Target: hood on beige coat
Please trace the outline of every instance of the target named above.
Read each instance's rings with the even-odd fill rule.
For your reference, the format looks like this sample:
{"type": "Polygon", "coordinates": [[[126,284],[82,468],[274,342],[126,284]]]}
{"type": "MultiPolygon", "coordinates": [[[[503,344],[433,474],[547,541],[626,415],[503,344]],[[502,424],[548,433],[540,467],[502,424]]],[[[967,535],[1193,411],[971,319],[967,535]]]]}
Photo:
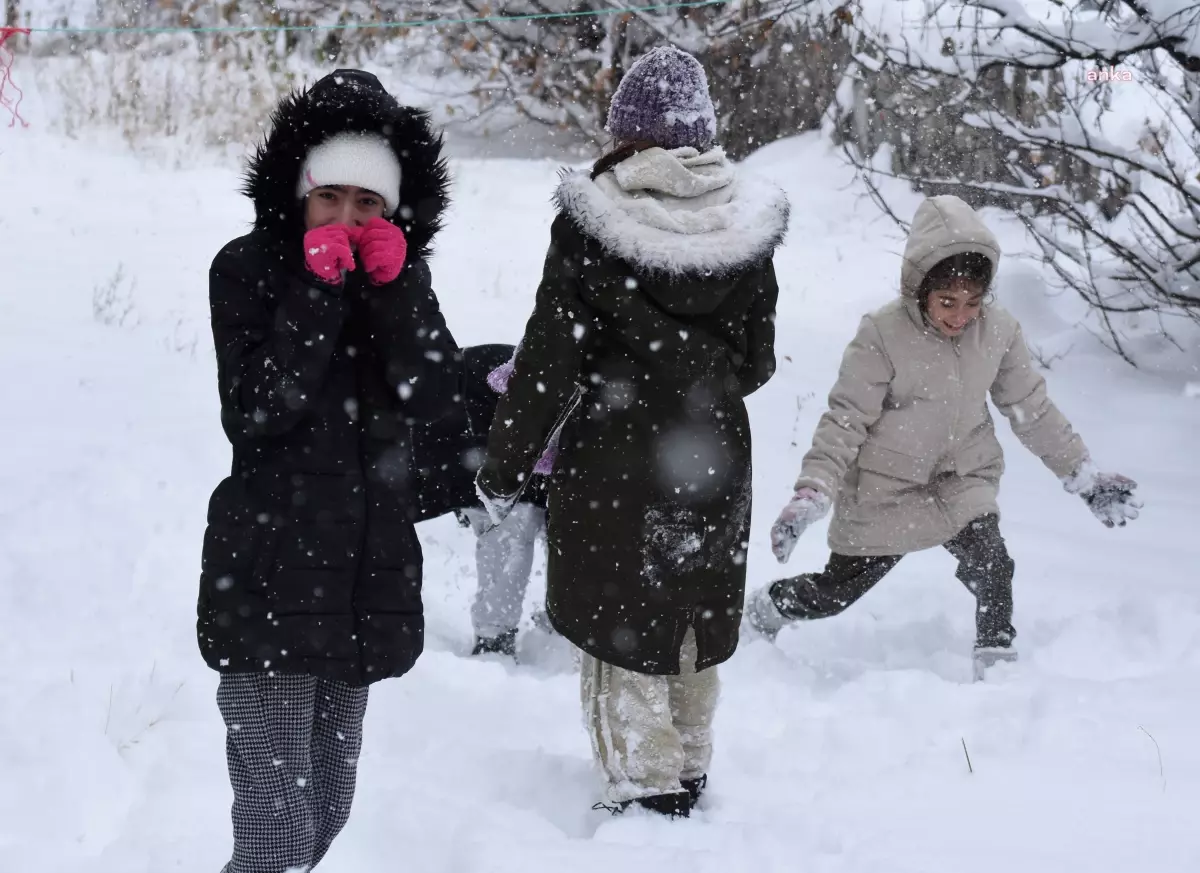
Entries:
{"type": "Polygon", "coordinates": [[[932,268],[941,261],[960,254],[975,253],[985,256],[991,265],[988,284],[994,279],[1002,252],[998,240],[973,209],[961,199],[952,195],[940,195],[925,199],[916,211],[905,247],[901,272],[901,294],[916,299],[921,284],[932,268]]]}

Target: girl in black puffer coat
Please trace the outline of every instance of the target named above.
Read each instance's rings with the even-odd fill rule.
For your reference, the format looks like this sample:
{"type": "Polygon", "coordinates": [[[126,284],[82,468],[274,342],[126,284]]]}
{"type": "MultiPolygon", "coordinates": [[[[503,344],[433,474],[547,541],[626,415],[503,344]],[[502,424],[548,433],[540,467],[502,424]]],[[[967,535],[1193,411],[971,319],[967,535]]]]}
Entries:
{"type": "Polygon", "coordinates": [[[516,658],[518,628],[534,561],[536,539],[545,531],[545,485],[533,482],[503,524],[493,524],[476,494],[475,479],[486,450],[487,436],[515,347],[497,344],[465,348],[464,357],[466,393],[470,401],[458,414],[429,425],[418,427],[414,434],[414,454],[421,521],[453,512],[461,526],[471,528],[476,537],[475,549],[477,588],[471,609],[474,642],[471,655],[496,654],[516,658]]]}
{"type": "Polygon", "coordinates": [[[272,118],[272,131],[251,162],[246,190],[257,212],[252,232],[224,246],[211,265],[210,296],[223,428],[233,448],[232,470],[212,494],[203,548],[197,627],[200,652],[220,675],[218,703],[228,729],[227,756],[233,790],[234,851],[225,873],[273,873],[316,866],[347,819],[354,789],[369,684],[408,673],[423,649],[422,554],[413,525],[420,515],[412,483],[412,428],[459,412],[464,404],[462,356],[448,330],[433,292],[427,259],[446,201],[447,171],[426,113],[399,105],[371,74],[341,69],[282,102],[272,118]]]}

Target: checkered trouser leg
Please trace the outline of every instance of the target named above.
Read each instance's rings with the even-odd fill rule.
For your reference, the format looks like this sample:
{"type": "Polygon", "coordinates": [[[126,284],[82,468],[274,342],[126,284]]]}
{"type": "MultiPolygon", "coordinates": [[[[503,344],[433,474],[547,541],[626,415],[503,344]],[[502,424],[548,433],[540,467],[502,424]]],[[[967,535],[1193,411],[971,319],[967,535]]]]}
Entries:
{"type": "Polygon", "coordinates": [[[218,705],[227,728],[227,756],[234,801],[232,811],[235,851],[222,873],[280,873],[311,870],[322,858],[348,819],[353,797],[368,693],[367,689],[301,675],[256,673],[222,674],[217,695],[218,705]]]}

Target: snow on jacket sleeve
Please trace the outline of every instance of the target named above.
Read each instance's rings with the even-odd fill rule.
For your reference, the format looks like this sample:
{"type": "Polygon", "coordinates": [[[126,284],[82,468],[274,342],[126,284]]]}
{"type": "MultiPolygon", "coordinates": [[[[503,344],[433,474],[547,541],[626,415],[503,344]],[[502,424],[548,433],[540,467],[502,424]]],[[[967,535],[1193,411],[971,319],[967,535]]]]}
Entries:
{"type": "Polygon", "coordinates": [[[870,317],[866,315],[862,320],[857,334],[845,351],[837,380],[829,396],[828,409],[821,418],[815,432],[812,446],[803,460],[801,473],[795,484],[796,491],[806,487],[816,490],[830,498],[834,498],[847,471],[857,458],[860,448],[867,438],[870,429],[880,417],[895,372],[884,348],[878,328],[870,317]]]}
{"type": "Polygon", "coordinates": [[[412,423],[429,423],[438,421],[456,410],[462,401],[463,381],[462,354],[450,332],[433,289],[430,268],[422,258],[408,263],[396,282],[370,292],[370,338],[384,364],[384,377],[404,404],[405,414],[412,423]]]}
{"type": "Polygon", "coordinates": [[[272,314],[260,289],[259,277],[249,276],[243,257],[228,247],[217,256],[210,270],[210,313],[218,366],[218,381],[225,427],[231,439],[276,436],[285,433],[302,420],[317,399],[345,317],[346,306],[335,290],[313,277],[307,280],[292,276],[279,285],[279,301],[272,314]]]}
{"type": "Polygon", "coordinates": [[[577,265],[570,263],[577,255],[560,244],[567,232],[560,219],[555,222],[533,313],[528,320],[505,393],[499,399],[489,436],[487,455],[476,482],[483,496],[491,498],[506,497],[515,494],[532,471],[545,448],[555,424],[572,399],[583,362],[584,351],[594,326],[593,315],[580,296],[577,265]]]}
{"type": "Polygon", "coordinates": [[[747,280],[757,284],[758,288],[745,322],[747,334],[747,357],[737,373],[742,397],[749,396],[767,383],[775,373],[777,363],[774,349],[775,341],[775,319],[779,289],[772,260],[767,260],[763,267],[751,273],[747,280]]]}
{"type": "Polygon", "coordinates": [[[1045,379],[1035,368],[1021,329],[1018,324],[991,389],[991,397],[996,406],[1009,420],[1015,434],[1026,448],[1039,457],[1048,468],[1060,478],[1070,476],[1080,467],[1088,453],[1085,444],[1062,413],[1049,398],[1045,379]]]}

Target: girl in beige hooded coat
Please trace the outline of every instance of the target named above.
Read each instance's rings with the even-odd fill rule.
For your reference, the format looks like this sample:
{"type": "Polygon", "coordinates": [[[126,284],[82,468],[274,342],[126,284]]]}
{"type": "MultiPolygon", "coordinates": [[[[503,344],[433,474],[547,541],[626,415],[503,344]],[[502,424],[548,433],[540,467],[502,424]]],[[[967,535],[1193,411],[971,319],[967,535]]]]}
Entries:
{"type": "Polygon", "coordinates": [[[1047,395],[1045,381],[1035,368],[1017,321],[1000,307],[983,301],[1001,257],[998,241],[973,210],[957,196],[939,196],[926,199],[916,212],[905,250],[899,298],[863,318],[857,334],[846,351],[838,377],[795,486],[796,493],[772,528],[772,550],[785,563],[802,531],[836,506],[828,537],[832,554],[824,572],[780,580],[750,595],[746,614],[752,629],[771,639],[789,621],[835,616],[864,595],[908,553],[942,545],[959,561],[957,576],[977,598],[976,676],[997,659],[1013,660],[1012,595],[1013,564],[998,527],[997,490],[1005,462],[987,405],[987,395],[1010,421],[1017,437],[1110,528],[1137,517],[1136,483],[1122,476],[1097,472],[1083,442],[1047,395]]]}

